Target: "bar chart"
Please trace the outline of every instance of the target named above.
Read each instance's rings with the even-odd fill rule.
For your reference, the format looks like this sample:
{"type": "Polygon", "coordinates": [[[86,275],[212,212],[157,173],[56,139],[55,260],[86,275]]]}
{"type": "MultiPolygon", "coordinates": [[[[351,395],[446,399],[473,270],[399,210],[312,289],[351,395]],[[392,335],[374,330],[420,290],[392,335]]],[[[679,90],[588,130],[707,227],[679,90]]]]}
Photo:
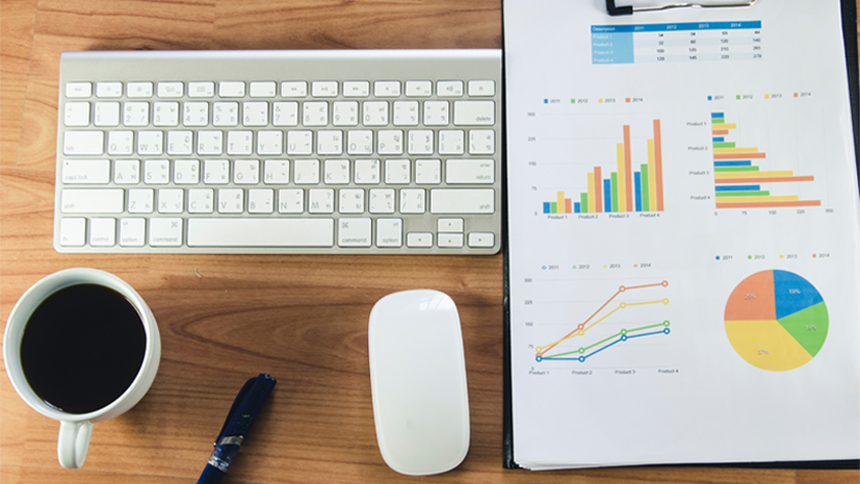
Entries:
{"type": "MultiPolygon", "coordinates": [[[[638,147],[645,155],[637,158],[647,162],[634,164],[634,149],[630,125],[625,124],[618,134],[619,142],[614,145],[615,164],[607,171],[604,165],[595,164],[586,176],[586,190],[570,199],[564,191],[557,191],[555,199],[543,201],[543,214],[596,213],[650,212],[662,212],[664,208],[663,185],[663,155],[661,131],[661,121],[655,118],[652,123],[652,136],[646,139],[644,145],[638,147]]],[[[607,143],[606,158],[612,157],[611,148],[607,143]]]]}
{"type": "Polygon", "coordinates": [[[767,153],[756,147],[744,146],[737,141],[740,131],[738,123],[728,121],[724,112],[711,112],[711,119],[716,201],[716,209],[774,208],[783,207],[808,207],[821,206],[821,200],[803,200],[798,194],[797,185],[816,181],[813,175],[797,175],[793,170],[783,169],[763,169],[763,165],[775,164],[768,159],[767,153]]]}

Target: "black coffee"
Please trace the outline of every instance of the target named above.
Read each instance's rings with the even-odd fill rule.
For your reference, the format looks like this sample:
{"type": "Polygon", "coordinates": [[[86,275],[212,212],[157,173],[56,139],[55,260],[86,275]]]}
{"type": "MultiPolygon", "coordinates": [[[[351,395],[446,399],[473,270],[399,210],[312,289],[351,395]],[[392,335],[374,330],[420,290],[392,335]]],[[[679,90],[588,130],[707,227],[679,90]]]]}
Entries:
{"type": "Polygon", "coordinates": [[[22,337],[20,355],[23,372],[29,384],[38,396],[51,406],[68,413],[81,414],[100,409],[117,399],[130,385],[140,369],[145,354],[146,338],[141,318],[131,303],[121,294],[109,288],[93,284],[80,284],[64,288],[52,294],[41,303],[29,318],[22,337]]]}

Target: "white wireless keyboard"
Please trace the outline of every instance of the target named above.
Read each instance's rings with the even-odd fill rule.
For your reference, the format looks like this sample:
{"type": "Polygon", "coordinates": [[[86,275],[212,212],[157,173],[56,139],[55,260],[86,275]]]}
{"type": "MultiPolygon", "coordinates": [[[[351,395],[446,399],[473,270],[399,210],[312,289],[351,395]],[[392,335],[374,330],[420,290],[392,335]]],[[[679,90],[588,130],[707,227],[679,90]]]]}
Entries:
{"type": "Polygon", "coordinates": [[[502,172],[502,94],[500,50],[395,50],[387,51],[219,51],[171,52],[64,52],[60,64],[54,246],[58,252],[237,253],[495,254],[500,248],[502,172]]]}

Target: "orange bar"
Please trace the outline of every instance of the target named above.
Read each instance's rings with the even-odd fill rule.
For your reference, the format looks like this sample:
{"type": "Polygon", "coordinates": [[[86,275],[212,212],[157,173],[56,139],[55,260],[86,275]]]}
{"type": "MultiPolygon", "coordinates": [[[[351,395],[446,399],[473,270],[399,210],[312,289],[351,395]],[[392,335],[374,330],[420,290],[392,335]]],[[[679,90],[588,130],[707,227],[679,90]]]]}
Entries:
{"type": "Polygon", "coordinates": [[[630,131],[630,125],[624,125],[624,152],[625,174],[626,212],[633,212],[633,185],[632,162],[630,131]]]}
{"type": "Polygon", "coordinates": [[[726,154],[714,154],[714,160],[732,160],[755,159],[761,159],[766,158],[766,153],[730,153],[726,154]]]}
{"type": "Polygon", "coordinates": [[[716,206],[718,209],[723,208],[743,208],[790,207],[813,206],[821,206],[821,201],[815,200],[811,201],[797,201],[775,202],[755,202],[733,203],[717,203],[716,206]]]}
{"type": "Polygon", "coordinates": [[[662,162],[661,140],[660,125],[660,120],[656,118],[653,122],[654,138],[655,164],[655,172],[653,175],[656,179],[656,195],[657,205],[656,210],[661,212],[664,210],[663,191],[662,162]]]}
{"type": "Polygon", "coordinates": [[[814,181],[814,176],[797,176],[793,177],[781,177],[759,178],[727,178],[715,179],[715,184],[733,184],[752,183],[775,182],[797,182],[814,181]]]}
{"type": "Polygon", "coordinates": [[[592,211],[592,207],[589,207],[589,211],[593,213],[601,213],[603,209],[602,188],[601,167],[594,167],[594,184],[595,202],[595,206],[592,211]]]}
{"type": "Polygon", "coordinates": [[[729,130],[725,129],[722,129],[718,130],[713,130],[712,133],[714,135],[727,135],[729,134],[729,130]]]}
{"type": "Polygon", "coordinates": [[[569,199],[565,199],[565,213],[573,213],[572,206],[572,200],[568,198],[569,199]]]}

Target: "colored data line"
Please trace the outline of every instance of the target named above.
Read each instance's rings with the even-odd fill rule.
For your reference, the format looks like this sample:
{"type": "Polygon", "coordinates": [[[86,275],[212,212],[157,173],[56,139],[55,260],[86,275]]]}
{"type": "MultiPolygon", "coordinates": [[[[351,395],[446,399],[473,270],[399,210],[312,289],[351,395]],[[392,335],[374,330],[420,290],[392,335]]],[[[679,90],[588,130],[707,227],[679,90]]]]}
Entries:
{"type": "Polygon", "coordinates": [[[714,177],[716,196],[716,208],[743,208],[808,207],[821,205],[821,200],[800,200],[799,195],[773,195],[770,190],[762,190],[761,183],[793,183],[814,181],[814,176],[796,176],[792,170],[763,170],[756,164],[767,158],[767,154],[756,147],[740,147],[732,138],[733,131],[738,129],[738,123],[727,123],[725,113],[715,111],[711,116],[713,142],[714,177]]]}
{"type": "Polygon", "coordinates": [[[657,283],[633,286],[620,286],[617,292],[614,294],[583,322],[578,325],[575,329],[556,342],[536,348],[537,356],[541,357],[558,345],[563,342],[574,337],[584,335],[587,331],[606,319],[617,311],[629,307],[654,304],[668,304],[668,299],[631,303],[622,302],[616,307],[602,317],[592,322],[613,300],[621,294],[626,292],[632,290],[656,287],[668,287],[668,281],[664,281],[660,283],[657,283]]]}
{"type": "Polygon", "coordinates": [[[552,355],[536,355],[536,361],[539,362],[545,359],[549,360],[568,361],[577,361],[584,362],[588,358],[620,342],[626,341],[635,338],[663,334],[668,334],[671,332],[669,328],[671,322],[665,321],[661,323],[628,330],[624,329],[612,336],[586,347],[582,347],[574,351],[552,355]],[[631,334],[641,331],[657,328],[662,328],[662,330],[639,334],[631,334]],[[602,345],[610,340],[614,340],[596,350],[586,354],[590,350],[595,347],[602,345]],[[568,355],[580,354],[578,356],[572,357],[568,355]]]}

